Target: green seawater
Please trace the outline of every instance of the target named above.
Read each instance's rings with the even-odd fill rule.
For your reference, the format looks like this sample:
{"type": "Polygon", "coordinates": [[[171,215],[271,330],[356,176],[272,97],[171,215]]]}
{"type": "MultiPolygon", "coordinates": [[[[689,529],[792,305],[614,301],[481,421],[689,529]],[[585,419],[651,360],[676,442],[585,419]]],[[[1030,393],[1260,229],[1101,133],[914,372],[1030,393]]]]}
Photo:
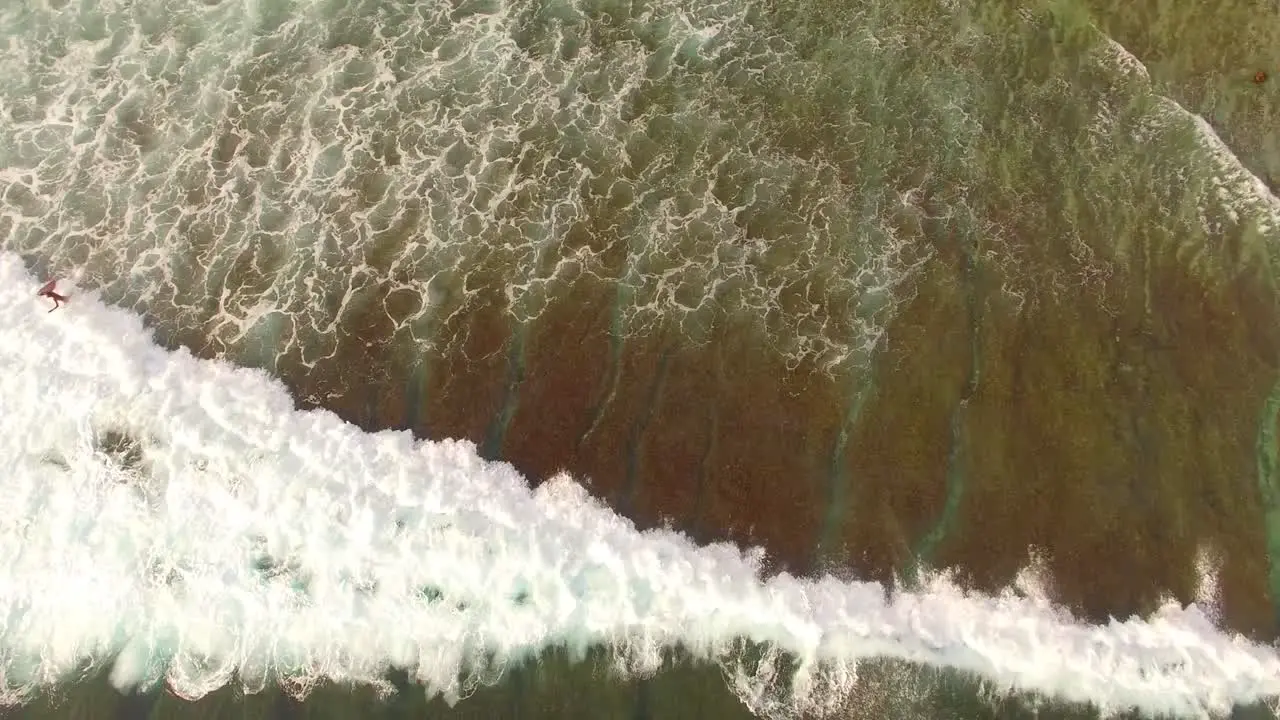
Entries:
{"type": "MultiPolygon", "coordinates": [[[[1080,560],[1069,600],[1100,614],[1112,605],[1086,596],[1092,573],[1140,584],[1150,567],[1174,567],[1161,580],[1186,596],[1196,542],[1251,549],[1227,614],[1237,627],[1266,637],[1280,614],[1280,480],[1276,476],[1276,280],[1280,225],[1271,189],[1280,178],[1280,22],[1261,0],[1216,3],[938,0],[483,0],[435,1],[39,0],[0,7],[0,248],[19,252],[43,272],[75,272],[109,301],[141,312],[162,342],[264,368],[284,378],[304,401],[370,426],[472,434],[486,456],[518,462],[528,388],[551,382],[535,360],[543,346],[586,342],[545,328],[591,326],[601,335],[600,383],[565,445],[600,443],[620,464],[611,503],[628,514],[644,502],[645,444],[675,413],[663,395],[683,377],[677,354],[727,346],[707,376],[730,388],[724,356],[744,356],[828,380],[835,391],[787,420],[832,428],[830,440],[803,447],[814,501],[794,554],[817,567],[856,575],[862,561],[911,585],[926,568],[975,568],[1002,546],[1086,544],[1086,558],[1128,538],[1151,564],[1135,570],[1080,560]],[[903,397],[941,398],[926,492],[889,497],[927,463],[910,443],[871,442],[886,407],[916,413],[903,397]],[[501,366],[473,418],[453,419],[422,396],[458,372],[455,358],[501,366]],[[1061,489],[1030,478],[1015,435],[1034,423],[1066,446],[1050,450],[1061,489]],[[1018,502],[1040,492],[1065,528],[1012,530],[1009,542],[973,539],[1017,524],[1018,502]],[[1060,387],[1014,369],[1025,355],[1071,365],[1060,387]],[[1190,113],[1206,119],[1226,144],[1214,151],[1190,113]],[[1038,409],[993,420],[1027,393],[1038,409]],[[1071,484],[1123,463],[1126,477],[1071,484]],[[1233,353],[1233,361],[1195,366],[1195,354],[1233,353]],[[869,471],[880,452],[901,475],[869,471]],[[1193,347],[1229,335],[1239,348],[1193,347]],[[634,395],[624,422],[609,414],[634,395]]],[[[369,688],[321,687],[301,702],[273,689],[247,696],[230,686],[192,703],[161,690],[122,696],[96,671],[3,716],[18,718],[751,718],[730,677],[675,653],[656,677],[625,677],[602,651],[580,661],[554,649],[508,671],[453,707],[390,675],[387,698],[369,688]]],[[[921,666],[870,663],[839,718],[1093,718],[1096,713],[921,666]]],[[[710,439],[686,452],[685,477],[705,478],[736,424],[730,389],[704,396],[710,439]]],[[[700,491],[688,524],[714,538],[714,500],[700,491]]],[[[1007,581],[1004,557],[972,572],[978,585],[1007,581]]],[[[1166,588],[1151,586],[1124,596],[1141,608],[1166,588]]],[[[1273,717],[1259,706],[1232,717],[1273,717]]]]}

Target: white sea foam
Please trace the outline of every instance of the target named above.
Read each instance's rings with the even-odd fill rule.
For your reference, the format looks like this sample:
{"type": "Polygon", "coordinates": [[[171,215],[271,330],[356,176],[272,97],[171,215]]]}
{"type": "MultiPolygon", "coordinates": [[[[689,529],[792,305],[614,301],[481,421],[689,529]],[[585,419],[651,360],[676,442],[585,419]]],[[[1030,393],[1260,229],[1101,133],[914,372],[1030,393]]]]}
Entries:
{"type": "MultiPolygon", "coordinates": [[[[860,189],[839,181],[821,152],[796,154],[731,88],[767,71],[818,72],[752,26],[744,4],[730,0],[604,4],[587,0],[458,3],[119,1],[53,7],[41,2],[0,8],[0,235],[5,249],[41,256],[52,268],[82,267],[107,299],[145,311],[166,333],[200,327],[212,347],[253,356],[265,336],[285,364],[324,362],[349,327],[387,318],[375,300],[397,290],[433,300],[396,311],[388,341],[405,349],[445,348],[460,340],[446,326],[478,309],[505,309],[513,322],[537,318],[573,284],[592,278],[614,288],[619,334],[645,335],[662,326],[678,327],[689,342],[704,338],[721,312],[752,319],[784,358],[836,368],[866,362],[897,307],[907,301],[920,253],[874,212],[894,190],[873,182],[860,189]]],[[[866,172],[907,155],[919,144],[885,144],[866,172]]],[[[977,134],[975,123],[957,121],[958,140],[977,134]]],[[[936,70],[917,84],[949,88],[936,70]]],[[[859,51],[868,63],[887,61],[869,46],[859,51]]]]}
{"type": "Polygon", "coordinates": [[[1039,691],[1063,699],[1193,716],[1280,692],[1280,659],[1275,650],[1222,633],[1195,607],[1169,606],[1151,618],[1095,626],[1077,622],[1033,592],[993,597],[966,595],[944,581],[890,600],[878,584],[760,576],[758,556],[725,545],[701,547],[670,531],[638,532],[566,476],[554,478],[534,490],[507,464],[484,462],[468,442],[417,442],[404,432],[364,433],[327,412],[297,412],[282,386],[262,373],[158,348],[135,315],[101,304],[92,292],[72,289],[71,305],[48,314],[18,257],[0,254],[0,408],[0,497],[6,498],[0,524],[0,674],[9,702],[74,671],[88,659],[116,659],[112,679],[122,687],[163,677],[181,696],[198,697],[240,676],[252,689],[273,673],[291,674],[302,688],[322,678],[377,682],[388,664],[396,664],[451,701],[465,693],[467,668],[488,671],[552,645],[610,644],[630,669],[656,668],[662,648],[680,644],[727,666],[735,690],[758,710],[780,710],[768,664],[753,672],[733,664],[733,648],[745,638],[801,660],[782,710],[830,710],[855,687],[857,663],[877,655],[972,671],[999,688],[1039,691]],[[141,448],[129,451],[112,432],[137,438],[141,448]]]}
{"type": "MultiPolygon", "coordinates": [[[[1156,110],[1162,121],[1172,124],[1191,124],[1196,131],[1203,157],[1195,160],[1204,163],[1213,176],[1211,191],[1215,200],[1222,204],[1226,215],[1232,223],[1240,222],[1242,217],[1252,221],[1259,235],[1266,235],[1280,229],[1280,199],[1273,194],[1264,182],[1249,170],[1245,166],[1207,121],[1170,98],[1158,95],[1156,110]]],[[[1150,76],[1142,62],[1119,43],[1097,30],[1102,39],[1101,51],[1106,61],[1110,62],[1123,74],[1145,85],[1150,85],[1150,76]]],[[[1220,228],[1208,227],[1209,232],[1216,233],[1220,228]]],[[[1272,248],[1273,253],[1280,248],[1272,248]]]]}

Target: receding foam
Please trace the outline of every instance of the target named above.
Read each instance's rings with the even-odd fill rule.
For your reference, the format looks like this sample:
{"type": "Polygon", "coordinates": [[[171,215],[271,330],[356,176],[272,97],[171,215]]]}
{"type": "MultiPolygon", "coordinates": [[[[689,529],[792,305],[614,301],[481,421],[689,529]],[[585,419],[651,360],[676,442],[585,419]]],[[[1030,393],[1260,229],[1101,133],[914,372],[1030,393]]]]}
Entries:
{"type": "Polygon", "coordinates": [[[554,645],[613,647],[623,666],[642,673],[659,667],[664,649],[680,645],[709,661],[723,663],[734,688],[752,707],[778,709],[769,662],[752,671],[735,662],[734,648],[748,641],[798,661],[783,706],[795,712],[831,709],[856,689],[858,663],[881,656],[976,673],[997,688],[1038,692],[1066,700],[1192,716],[1280,694],[1280,659],[1275,650],[1220,631],[1199,607],[1170,604],[1150,618],[1096,625],[1080,623],[1036,594],[968,595],[944,580],[891,597],[878,584],[761,575],[759,552],[722,545],[702,547],[671,531],[639,532],[565,475],[552,478],[535,490],[508,464],[483,461],[469,442],[422,442],[403,432],[365,433],[325,411],[297,411],[282,385],[263,373],[160,348],[136,316],[100,303],[92,290],[70,288],[71,304],[50,314],[33,294],[38,284],[14,254],[0,254],[0,408],[0,492],[8,507],[0,517],[0,674],[7,702],[18,702],[94,661],[114,661],[112,679],[120,687],[164,681],[181,696],[197,698],[237,678],[253,690],[279,677],[301,692],[323,679],[381,684],[389,665],[404,667],[431,692],[456,702],[474,676],[554,645]]]}

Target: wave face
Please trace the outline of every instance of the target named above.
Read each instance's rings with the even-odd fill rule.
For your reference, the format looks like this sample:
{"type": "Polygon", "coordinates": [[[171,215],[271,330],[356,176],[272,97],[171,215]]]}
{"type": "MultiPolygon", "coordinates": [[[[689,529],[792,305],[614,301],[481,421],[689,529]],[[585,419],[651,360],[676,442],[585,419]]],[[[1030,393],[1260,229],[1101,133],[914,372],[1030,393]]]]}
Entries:
{"type": "Polygon", "coordinates": [[[36,281],[10,252],[0,262],[0,451],[10,471],[0,477],[8,508],[0,520],[0,676],[9,704],[91,665],[113,661],[112,680],[121,687],[164,680],[182,697],[201,697],[238,677],[251,690],[278,676],[300,693],[322,679],[378,683],[389,666],[405,668],[431,692],[455,701],[473,683],[548,646],[609,646],[633,672],[657,668],[664,650],[678,645],[726,666],[727,676],[748,706],[772,713],[830,711],[844,704],[856,683],[859,662],[880,656],[973,672],[1000,689],[1033,691],[1061,699],[1193,717],[1280,693],[1280,654],[1217,630],[1199,607],[1170,605],[1149,619],[1084,625],[1031,592],[990,597],[964,593],[940,579],[920,591],[889,594],[878,584],[760,575],[759,554],[720,544],[700,547],[671,531],[639,532],[563,474],[532,490],[509,465],[483,461],[470,443],[416,441],[405,432],[365,433],[325,411],[298,411],[280,384],[259,371],[162,350],[134,314],[102,305],[94,292],[71,289],[73,308],[47,314],[30,292],[36,281]],[[797,661],[781,698],[767,662],[751,674],[732,660],[743,640],[797,661]]]}

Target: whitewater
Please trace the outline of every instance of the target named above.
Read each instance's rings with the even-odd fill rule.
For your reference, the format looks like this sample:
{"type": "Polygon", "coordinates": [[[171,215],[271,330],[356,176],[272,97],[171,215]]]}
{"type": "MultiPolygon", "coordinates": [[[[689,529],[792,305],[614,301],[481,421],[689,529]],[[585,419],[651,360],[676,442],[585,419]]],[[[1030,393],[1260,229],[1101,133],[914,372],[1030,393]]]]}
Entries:
{"type": "Polygon", "coordinates": [[[417,440],[405,431],[364,432],[324,410],[298,411],[282,384],[265,373],[158,347],[138,316],[100,302],[94,291],[63,284],[72,304],[52,313],[18,255],[0,254],[0,460],[0,479],[0,681],[6,705],[20,702],[91,667],[109,666],[116,687],[150,686],[162,680],[181,697],[198,698],[233,681],[255,691],[276,680],[300,695],[323,680],[382,684],[389,667],[403,668],[431,693],[455,702],[480,680],[552,646],[613,648],[619,666],[637,674],[657,670],[664,652],[678,646],[725,667],[727,681],[753,710],[777,704],[781,658],[794,660],[794,677],[786,678],[785,708],[796,713],[833,711],[856,689],[858,664],[872,658],[895,658],[973,673],[997,690],[1028,691],[1113,711],[1131,708],[1192,718],[1280,694],[1280,653],[1215,628],[1212,607],[1168,605],[1151,617],[1091,625],[1077,621],[1037,593],[1010,591],[995,597],[967,594],[942,578],[915,592],[893,591],[874,583],[761,575],[761,552],[721,544],[701,547],[671,530],[638,531],[566,475],[549,479],[534,488],[508,464],[482,460],[471,442],[417,440]],[[773,659],[749,668],[737,660],[743,643],[760,644],[773,659]]]}

